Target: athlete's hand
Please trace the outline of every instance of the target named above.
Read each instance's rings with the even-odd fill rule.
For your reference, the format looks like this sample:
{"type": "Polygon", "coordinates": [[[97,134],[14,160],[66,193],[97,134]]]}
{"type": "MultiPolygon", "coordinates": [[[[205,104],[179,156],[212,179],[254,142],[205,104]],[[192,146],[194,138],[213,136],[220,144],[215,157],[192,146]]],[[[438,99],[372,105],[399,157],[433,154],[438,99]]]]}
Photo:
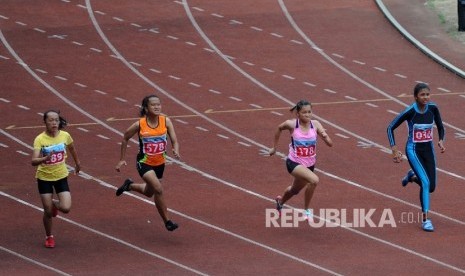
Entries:
{"type": "Polygon", "coordinates": [[[272,156],[276,153],[276,149],[273,147],[274,148],[270,148],[269,151],[269,155],[272,156]]]}
{"type": "Polygon", "coordinates": [[[402,162],[403,158],[403,156],[402,152],[399,152],[401,151],[395,149],[395,150],[392,151],[393,159],[393,160],[395,163],[399,163],[402,162]]]}
{"type": "Polygon", "coordinates": [[[75,175],[78,175],[81,170],[81,167],[79,163],[77,163],[76,165],[75,163],[75,168],[74,169],[75,175]]]}
{"type": "Polygon", "coordinates": [[[178,152],[174,149],[173,148],[172,152],[175,158],[179,160],[180,159],[180,155],[179,152],[178,152]]]}
{"type": "Polygon", "coordinates": [[[117,164],[115,168],[117,172],[120,172],[120,170],[123,165],[127,165],[126,161],[124,160],[120,160],[117,164]]]}
{"type": "Polygon", "coordinates": [[[438,143],[439,149],[440,147],[440,152],[443,153],[444,153],[446,149],[443,144],[443,142],[441,139],[438,143]]]}

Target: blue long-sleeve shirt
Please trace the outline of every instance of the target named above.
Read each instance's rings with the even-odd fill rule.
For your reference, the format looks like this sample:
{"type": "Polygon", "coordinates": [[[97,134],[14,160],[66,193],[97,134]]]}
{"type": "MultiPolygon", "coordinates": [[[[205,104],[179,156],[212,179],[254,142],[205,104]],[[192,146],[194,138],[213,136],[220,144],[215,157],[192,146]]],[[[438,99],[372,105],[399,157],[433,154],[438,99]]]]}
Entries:
{"type": "Polygon", "coordinates": [[[430,146],[433,139],[433,126],[435,123],[438,130],[439,140],[444,140],[445,132],[439,110],[436,104],[430,101],[426,106],[424,111],[421,112],[416,102],[409,106],[392,121],[387,128],[388,139],[391,147],[396,145],[394,134],[394,130],[406,120],[408,124],[408,136],[407,145],[416,144],[416,149],[422,149],[422,147],[430,146]]]}

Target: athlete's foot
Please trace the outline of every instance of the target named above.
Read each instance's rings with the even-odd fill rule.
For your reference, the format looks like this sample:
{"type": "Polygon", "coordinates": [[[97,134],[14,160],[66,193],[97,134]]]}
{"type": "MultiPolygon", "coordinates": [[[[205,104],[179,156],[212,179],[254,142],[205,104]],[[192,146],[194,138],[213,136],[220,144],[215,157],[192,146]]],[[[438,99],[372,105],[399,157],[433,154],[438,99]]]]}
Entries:
{"type": "Polygon", "coordinates": [[[433,224],[432,223],[430,219],[426,219],[426,220],[422,222],[422,229],[425,231],[429,232],[433,232],[434,230],[433,224]]]}
{"type": "Polygon", "coordinates": [[[168,220],[167,222],[166,220],[165,226],[168,231],[173,231],[177,229],[178,228],[178,224],[175,223],[170,220],[168,220]]]}
{"type": "Polygon", "coordinates": [[[412,177],[416,174],[412,171],[414,170],[409,170],[407,174],[402,180],[401,182],[403,187],[404,187],[410,182],[412,182],[412,177]]]}
{"type": "Polygon", "coordinates": [[[130,191],[130,184],[134,183],[133,182],[132,179],[129,178],[125,180],[122,186],[119,187],[116,192],[116,196],[120,196],[123,192],[128,191],[130,191]]]}

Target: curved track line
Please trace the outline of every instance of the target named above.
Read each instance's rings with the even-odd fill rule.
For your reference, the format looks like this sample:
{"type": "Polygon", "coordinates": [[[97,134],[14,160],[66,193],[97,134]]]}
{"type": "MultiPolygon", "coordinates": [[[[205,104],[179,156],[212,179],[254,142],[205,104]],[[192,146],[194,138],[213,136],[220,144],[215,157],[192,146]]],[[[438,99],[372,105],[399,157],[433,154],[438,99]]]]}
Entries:
{"type": "MultiPolygon", "coordinates": [[[[172,260],[152,252],[110,235],[97,230],[59,215],[57,218],[65,221],[73,225],[108,239],[146,254],[159,259],[166,262],[194,273],[198,275],[209,275],[204,273],[172,260]]],[[[39,211],[43,211],[41,208],[34,205],[25,201],[3,192],[4,191],[0,191],[0,195],[15,201],[32,208],[39,211]]]]}
{"type": "MultiPolygon", "coordinates": [[[[226,234],[231,235],[239,239],[271,251],[278,254],[292,259],[305,264],[335,275],[339,275],[339,274],[292,255],[278,250],[274,248],[257,242],[222,228],[197,219],[176,211],[169,209],[172,212],[187,219],[194,221],[209,228],[211,228],[226,234]]],[[[399,245],[365,233],[355,229],[347,227],[343,225],[337,225],[342,227],[342,228],[351,232],[400,250],[448,268],[465,273],[465,271],[459,268],[435,259],[410,249],[403,247],[399,245]]],[[[108,188],[117,189],[114,186],[102,180],[98,179],[83,172],[81,172],[81,177],[94,180],[101,185],[108,188]]],[[[30,149],[32,147],[1,129],[0,132],[11,139],[30,149]]],[[[154,204],[153,202],[134,194],[128,193],[127,195],[152,205],[154,204]]],[[[238,186],[212,176],[211,179],[216,180],[233,188],[237,188],[238,186]]],[[[274,201],[264,196],[254,192],[249,191],[250,194],[258,196],[269,201],[274,201]]],[[[319,218],[329,222],[331,222],[323,218],[319,218]]],[[[246,189],[238,187],[242,190],[246,189]]],[[[285,205],[289,207],[294,208],[288,205],[285,205]]],[[[1,190],[0,194],[2,194],[1,190]]]]}
{"type": "MultiPolygon", "coordinates": [[[[198,116],[220,128],[262,149],[268,150],[268,147],[238,133],[215,121],[187,105],[173,96],[162,88],[150,80],[122,56],[109,40],[101,29],[94,15],[90,0],[86,0],[86,4],[89,16],[93,23],[95,28],[104,42],[110,49],[127,67],[148,84],[167,97],[198,116]]],[[[200,28],[193,17],[186,0],[182,1],[187,14],[193,25],[202,37],[213,50],[219,54],[221,58],[246,77],[259,86],[276,97],[291,105],[294,103],[269,88],[251,76],[230,60],[219,50],[200,28]]],[[[384,151],[388,150],[387,148],[374,142],[349,131],[330,122],[318,116],[314,115],[319,120],[361,140],[373,145],[384,151]]],[[[225,184],[223,180],[217,178],[174,159],[169,159],[173,162],[189,170],[196,171],[205,177],[215,179],[225,184]]],[[[406,202],[402,200],[372,189],[363,186],[359,184],[355,184],[355,186],[375,193],[418,208],[416,205],[406,202]]],[[[353,185],[354,182],[345,179],[319,169],[316,170],[328,176],[353,185]]],[[[270,199],[236,185],[228,183],[227,185],[267,200],[270,199]]],[[[464,225],[465,223],[461,221],[436,212],[430,212],[441,217],[464,225]]],[[[465,180],[465,177],[437,168],[438,170],[446,174],[465,180]]],[[[285,154],[279,153],[284,158],[285,154]]]]}
{"type": "Polygon", "coordinates": [[[48,270],[50,270],[60,275],[69,276],[71,276],[71,274],[69,274],[57,269],[44,264],[25,256],[13,251],[6,248],[0,245],[0,250],[4,251],[10,254],[20,258],[24,260],[39,266],[48,270]]]}
{"type": "MultiPolygon", "coordinates": [[[[186,0],[183,0],[183,5],[187,15],[193,26],[208,45],[227,63],[245,77],[258,86],[277,98],[287,103],[292,106],[294,103],[265,85],[250,75],[228,58],[228,56],[222,53],[203,31],[198,24],[195,19],[186,0]]],[[[353,137],[370,144],[384,152],[390,152],[388,148],[348,130],[313,113],[313,117],[330,126],[353,137]]],[[[355,79],[357,79],[370,88],[378,92],[388,98],[405,106],[408,106],[396,98],[391,96],[359,78],[341,65],[336,62],[323,52],[319,50],[316,50],[320,53],[332,63],[355,79]]],[[[465,177],[452,172],[447,171],[438,167],[438,171],[442,172],[450,176],[463,180],[465,180],[465,177]]],[[[313,42],[306,37],[304,37],[313,49],[320,49],[313,42]]],[[[301,30],[300,35],[306,36],[301,30]]],[[[265,150],[269,147],[263,146],[265,150]]],[[[250,143],[252,143],[256,145],[255,141],[250,143]]],[[[288,19],[292,21],[292,18],[288,19]]]]}
{"type": "MultiPolygon", "coordinates": [[[[59,95],[59,97],[72,106],[79,110],[91,119],[95,118],[98,122],[107,128],[118,134],[122,135],[121,133],[107,125],[103,122],[94,117],[72,103],[64,97],[51,87],[33,72],[16,54],[13,50],[8,44],[0,30],[0,36],[2,40],[7,47],[17,59],[23,66],[27,70],[32,74],[35,78],[40,79],[40,83],[47,87],[50,87],[53,91],[59,95]]],[[[460,269],[427,256],[406,248],[400,246],[370,235],[359,231],[354,229],[344,227],[344,228],[361,235],[380,242],[387,245],[397,248],[425,259],[450,268],[452,269],[461,271],[460,269]]],[[[228,129],[222,125],[218,125],[220,127],[230,132],[234,132],[232,130],[228,129]]],[[[90,6],[89,0],[86,0],[88,11],[90,6]]],[[[129,67],[134,69],[135,72],[139,72],[129,64],[128,65],[129,67]]],[[[173,159],[173,162],[183,165],[183,164],[173,159]]],[[[256,141],[252,143],[260,145],[256,141]]],[[[219,124],[213,121],[213,122],[215,125],[219,124]]],[[[261,146],[266,149],[268,148],[262,145],[261,146]]],[[[148,80],[144,75],[144,79],[148,80]]],[[[240,137],[244,137],[240,133],[240,137]]],[[[200,172],[198,169],[194,171],[200,172]]],[[[90,16],[93,17],[93,14],[90,16]]],[[[249,138],[245,138],[249,140],[249,138]]]]}
{"type": "MultiPolygon", "coordinates": [[[[225,234],[229,235],[238,239],[254,245],[290,259],[318,269],[333,275],[340,275],[340,274],[290,254],[279,250],[272,247],[245,237],[225,229],[195,218],[180,212],[171,209],[167,209],[171,212],[184,218],[198,223],[209,228],[211,228],[225,234]]],[[[60,216],[59,218],[85,229],[106,237],[148,254],[151,252],[115,238],[106,234],[90,228],[60,216]]],[[[96,181],[101,186],[115,190],[118,188],[100,179],[94,177],[86,173],[81,171],[79,176],[85,179],[96,181]]],[[[1,129],[0,128],[0,133],[32,151],[32,147],[19,139],[1,129]]],[[[40,210],[38,207],[0,191],[0,195],[13,199],[23,204],[34,208],[40,210]]],[[[130,193],[124,194],[151,205],[155,205],[154,202],[140,196],[130,193]]],[[[271,201],[273,201],[261,195],[249,191],[249,193],[271,201]]],[[[153,253],[149,255],[158,257],[159,255],[153,253]]],[[[220,180],[212,176],[211,179],[220,180]]],[[[160,257],[164,260],[170,260],[160,256],[160,257]]],[[[240,187],[230,184],[238,189],[240,187]]],[[[73,167],[68,166],[69,170],[73,167]]],[[[248,191],[242,188],[240,188],[244,191],[248,191]]],[[[175,263],[175,261],[170,261],[175,263]]]]}
{"type": "Polygon", "coordinates": [[[382,0],[375,0],[379,8],[384,15],[397,30],[408,40],[420,50],[432,59],[441,65],[445,67],[454,73],[462,78],[465,78],[465,72],[441,57],[427,47],[408,32],[392,15],[389,11],[384,4],[382,0]]]}
{"type": "MultiPolygon", "coordinates": [[[[316,51],[321,55],[328,61],[342,71],[351,77],[355,80],[366,86],[372,90],[390,99],[395,102],[400,104],[405,107],[409,106],[395,97],[392,96],[359,77],[333,59],[328,55],[321,50],[316,51]]],[[[285,5],[283,0],[278,0],[279,4],[280,5],[285,16],[291,25],[295,30],[301,37],[303,39],[314,49],[320,49],[300,28],[294,20],[287,9],[285,5]]],[[[443,122],[444,125],[457,131],[465,134],[465,130],[461,129],[446,122],[443,122]]]]}

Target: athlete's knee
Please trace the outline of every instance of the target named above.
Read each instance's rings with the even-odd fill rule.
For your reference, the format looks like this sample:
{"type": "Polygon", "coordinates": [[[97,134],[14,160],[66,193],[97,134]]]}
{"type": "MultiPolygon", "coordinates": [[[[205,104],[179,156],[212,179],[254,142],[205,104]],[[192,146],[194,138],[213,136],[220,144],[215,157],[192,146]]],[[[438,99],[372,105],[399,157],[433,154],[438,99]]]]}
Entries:
{"type": "Polygon", "coordinates": [[[69,213],[71,210],[71,205],[68,206],[60,207],[59,211],[60,209],[60,213],[61,212],[65,214],[69,213]]]}
{"type": "Polygon", "coordinates": [[[164,192],[162,187],[161,186],[154,189],[154,193],[156,196],[160,196],[163,195],[163,191],[164,192]]]}
{"type": "Polygon", "coordinates": [[[315,186],[319,183],[319,177],[316,175],[312,176],[311,178],[309,178],[308,182],[310,185],[315,186]]]}
{"type": "Polygon", "coordinates": [[[434,185],[430,185],[429,192],[432,193],[435,191],[436,186],[434,185]]]}

